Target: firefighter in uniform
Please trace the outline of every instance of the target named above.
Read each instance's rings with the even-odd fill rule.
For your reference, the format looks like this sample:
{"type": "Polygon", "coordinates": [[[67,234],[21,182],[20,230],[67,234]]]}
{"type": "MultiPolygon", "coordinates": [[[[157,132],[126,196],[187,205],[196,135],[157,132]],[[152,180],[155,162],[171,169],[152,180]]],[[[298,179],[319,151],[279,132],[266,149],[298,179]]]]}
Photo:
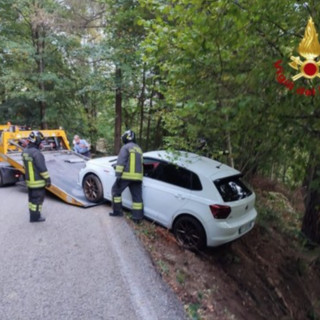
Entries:
{"type": "Polygon", "coordinates": [[[132,219],[135,223],[139,223],[143,218],[142,182],[143,176],[143,157],[141,148],[135,143],[135,133],[129,129],[122,136],[123,145],[119,153],[116,166],[116,180],[112,188],[112,204],[113,212],[110,213],[110,216],[123,216],[122,207],[122,199],[121,194],[128,186],[132,197],[132,219]]]}
{"type": "Polygon", "coordinates": [[[29,208],[30,216],[30,222],[40,222],[45,221],[45,218],[41,216],[42,205],[44,201],[45,193],[45,187],[49,187],[51,183],[50,177],[47,169],[44,157],[40,150],[39,150],[41,142],[45,139],[42,133],[38,131],[32,131],[28,138],[28,145],[24,150],[22,154],[25,170],[25,178],[26,184],[28,188],[29,208]]]}

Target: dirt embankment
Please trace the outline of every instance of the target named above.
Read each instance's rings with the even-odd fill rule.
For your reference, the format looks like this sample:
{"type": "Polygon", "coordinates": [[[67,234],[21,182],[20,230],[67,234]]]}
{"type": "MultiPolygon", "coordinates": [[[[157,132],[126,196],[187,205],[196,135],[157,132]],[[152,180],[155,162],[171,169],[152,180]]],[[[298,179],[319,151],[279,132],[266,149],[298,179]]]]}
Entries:
{"type": "Polygon", "coordinates": [[[261,217],[253,230],[241,239],[231,244],[218,248],[207,249],[203,252],[196,253],[185,250],[177,245],[172,234],[160,227],[146,221],[140,226],[135,226],[137,233],[152,257],[154,263],[163,277],[178,295],[185,305],[186,310],[192,319],[217,320],[231,319],[256,320],[262,319],[289,320],[320,319],[320,247],[308,247],[299,233],[299,216],[284,194],[280,192],[256,189],[261,217]]]}

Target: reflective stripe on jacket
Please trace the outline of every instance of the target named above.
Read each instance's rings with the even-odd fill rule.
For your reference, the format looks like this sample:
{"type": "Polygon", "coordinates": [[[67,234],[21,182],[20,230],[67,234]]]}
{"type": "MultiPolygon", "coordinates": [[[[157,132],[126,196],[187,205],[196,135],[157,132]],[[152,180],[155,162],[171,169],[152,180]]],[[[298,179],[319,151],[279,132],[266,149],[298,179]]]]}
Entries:
{"type": "Polygon", "coordinates": [[[46,180],[50,177],[46,166],[44,157],[40,150],[31,144],[23,151],[22,156],[23,160],[25,169],[25,178],[26,184],[28,188],[43,188],[46,184],[46,180]]]}
{"type": "Polygon", "coordinates": [[[143,156],[141,148],[137,144],[130,142],[122,146],[122,147],[118,156],[116,168],[116,176],[126,180],[142,181],[143,177],[143,156]]]}

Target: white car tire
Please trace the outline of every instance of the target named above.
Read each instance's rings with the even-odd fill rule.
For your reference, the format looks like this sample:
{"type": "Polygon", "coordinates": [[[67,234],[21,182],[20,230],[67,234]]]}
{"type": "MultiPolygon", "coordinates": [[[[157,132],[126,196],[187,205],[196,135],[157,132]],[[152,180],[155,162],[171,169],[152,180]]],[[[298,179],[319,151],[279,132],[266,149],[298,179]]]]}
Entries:
{"type": "Polygon", "coordinates": [[[83,189],[86,199],[91,202],[98,203],[102,201],[103,199],[103,188],[102,184],[100,180],[96,175],[92,174],[87,174],[83,180],[83,189]]]}
{"type": "Polygon", "coordinates": [[[200,250],[206,247],[206,235],[203,227],[199,221],[195,218],[187,215],[182,216],[177,218],[174,224],[173,228],[173,232],[175,236],[178,243],[182,246],[188,249],[193,249],[200,250]]]}

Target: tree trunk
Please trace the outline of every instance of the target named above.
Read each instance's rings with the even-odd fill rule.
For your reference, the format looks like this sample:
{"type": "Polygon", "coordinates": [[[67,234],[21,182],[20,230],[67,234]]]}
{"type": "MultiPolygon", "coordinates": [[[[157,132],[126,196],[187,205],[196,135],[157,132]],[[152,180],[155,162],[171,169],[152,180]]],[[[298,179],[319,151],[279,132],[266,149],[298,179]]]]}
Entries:
{"type": "Polygon", "coordinates": [[[116,80],[116,89],[115,110],[115,129],[114,140],[114,150],[115,154],[118,154],[120,150],[121,146],[121,133],[122,113],[122,73],[121,68],[117,67],[116,68],[115,74],[116,80]]]}
{"type": "MultiPolygon", "coordinates": [[[[226,131],[226,137],[228,152],[228,158],[229,164],[233,169],[234,167],[234,161],[232,153],[232,149],[231,138],[230,130],[228,128],[226,131]]],[[[229,123],[229,117],[226,113],[225,120],[226,118],[226,123],[229,123]]]]}
{"type": "Polygon", "coordinates": [[[153,105],[153,101],[154,91],[152,91],[149,104],[148,118],[147,125],[146,140],[145,149],[146,151],[149,150],[150,132],[151,121],[153,105]]]}
{"type": "Polygon", "coordinates": [[[91,148],[91,152],[96,154],[97,148],[96,144],[98,136],[98,131],[96,126],[97,118],[97,111],[95,106],[95,102],[91,103],[92,101],[88,95],[86,94],[85,94],[81,96],[81,100],[88,120],[89,126],[89,137],[91,148]]]}
{"type": "Polygon", "coordinates": [[[305,207],[306,207],[302,225],[302,231],[312,242],[320,243],[320,190],[319,186],[320,182],[320,164],[312,165],[314,164],[309,164],[305,180],[306,191],[305,202],[305,207]]]}
{"type": "Polygon", "coordinates": [[[144,63],[143,70],[143,78],[141,92],[139,99],[140,116],[140,120],[139,135],[139,140],[141,146],[142,144],[143,127],[144,115],[144,110],[145,96],[146,78],[146,67],[144,63]]]}
{"type": "Polygon", "coordinates": [[[39,79],[38,84],[41,93],[41,97],[39,102],[40,118],[40,123],[41,129],[47,129],[48,125],[46,119],[46,103],[44,99],[45,93],[45,85],[42,77],[44,73],[45,69],[44,53],[45,49],[45,40],[46,34],[44,30],[39,26],[35,26],[32,30],[32,38],[33,44],[35,48],[36,53],[35,58],[37,66],[37,71],[39,79]]]}
{"type": "Polygon", "coordinates": [[[40,79],[39,84],[39,86],[41,93],[42,96],[40,102],[39,100],[40,111],[40,115],[41,129],[47,129],[48,127],[48,125],[46,119],[46,103],[44,100],[45,90],[45,86],[43,81],[41,78],[44,72],[44,61],[42,53],[44,49],[44,43],[42,42],[39,46],[41,45],[41,52],[39,55],[39,59],[38,70],[40,79]]]}
{"type": "MultiPolygon", "coordinates": [[[[162,124],[162,117],[163,116],[159,115],[156,124],[155,135],[154,142],[154,146],[156,149],[160,147],[162,144],[163,133],[162,124]]],[[[158,97],[159,101],[164,101],[165,97],[164,96],[161,92],[157,91],[156,93],[158,97]]],[[[162,102],[159,103],[162,105],[162,102]]]]}

